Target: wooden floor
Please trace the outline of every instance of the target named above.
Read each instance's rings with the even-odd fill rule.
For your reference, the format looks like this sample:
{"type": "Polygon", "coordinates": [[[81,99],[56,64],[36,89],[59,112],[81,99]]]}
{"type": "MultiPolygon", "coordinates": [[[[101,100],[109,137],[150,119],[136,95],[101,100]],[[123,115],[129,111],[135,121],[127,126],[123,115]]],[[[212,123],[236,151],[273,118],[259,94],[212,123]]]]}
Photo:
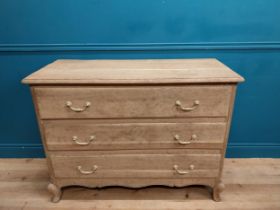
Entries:
{"type": "Polygon", "coordinates": [[[212,201],[207,188],[203,187],[189,187],[172,189],[167,187],[151,187],[139,189],[132,189],[113,187],[101,189],[88,189],[77,187],[73,187],[65,189],[62,199],[59,203],[54,204],[49,201],[50,196],[46,189],[48,177],[45,159],[0,159],[0,209],[32,209],[36,210],[49,209],[61,209],[65,210],[76,209],[80,210],[89,209],[103,210],[107,209],[130,210],[148,209],[149,210],[167,209],[197,210],[280,210],[280,159],[227,159],[225,163],[224,176],[223,180],[226,185],[226,189],[222,194],[222,202],[216,202],[212,201]]]}

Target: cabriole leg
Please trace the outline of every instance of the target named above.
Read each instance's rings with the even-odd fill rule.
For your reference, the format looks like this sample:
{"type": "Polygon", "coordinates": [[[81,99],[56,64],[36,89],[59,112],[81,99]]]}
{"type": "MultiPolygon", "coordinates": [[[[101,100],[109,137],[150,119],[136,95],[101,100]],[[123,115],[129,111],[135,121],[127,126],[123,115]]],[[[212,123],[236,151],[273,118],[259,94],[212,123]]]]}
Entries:
{"type": "Polygon", "coordinates": [[[213,200],[218,202],[221,201],[220,193],[225,189],[225,185],[220,181],[213,187],[213,200]]]}
{"type": "Polygon", "coordinates": [[[62,188],[60,188],[54,184],[53,183],[49,183],[47,188],[48,190],[52,195],[51,201],[55,203],[59,201],[61,197],[62,194],[61,189],[62,188]]]}

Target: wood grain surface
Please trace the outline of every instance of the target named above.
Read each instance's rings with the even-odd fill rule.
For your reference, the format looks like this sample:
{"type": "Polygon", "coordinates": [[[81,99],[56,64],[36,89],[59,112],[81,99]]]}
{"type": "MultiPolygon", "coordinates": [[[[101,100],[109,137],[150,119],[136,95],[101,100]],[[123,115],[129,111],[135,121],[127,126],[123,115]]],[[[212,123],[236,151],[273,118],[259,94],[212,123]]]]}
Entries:
{"type": "Polygon", "coordinates": [[[68,86],[62,87],[57,86],[33,87],[37,98],[40,117],[42,119],[75,118],[145,118],[182,117],[227,117],[233,85],[187,85],[185,86],[146,86],[96,87],[74,86],[68,86]],[[71,107],[85,109],[81,112],[76,112],[66,106],[67,101],[72,103],[71,107]],[[195,100],[200,102],[192,111],[184,111],[180,108],[193,108],[195,100]],[[181,107],[176,106],[176,100],[181,102],[181,107]],[[85,108],[86,102],[90,102],[90,106],[85,108]]]}
{"type": "Polygon", "coordinates": [[[229,82],[233,83],[242,82],[244,79],[239,75],[217,60],[215,59],[162,59],[147,60],[58,60],[44,67],[40,70],[23,79],[23,83],[30,84],[153,84],[194,83],[209,82],[214,83],[223,82],[229,82]]]}
{"type": "Polygon", "coordinates": [[[243,78],[215,59],[202,59],[178,60],[143,60],[139,61],[95,60],[82,61],[72,60],[57,61],[36,72],[22,81],[30,84],[41,134],[48,163],[50,178],[50,182],[47,188],[53,195],[51,200],[58,203],[62,194],[62,187],[73,185],[92,187],[99,187],[115,185],[129,187],[142,187],[152,185],[161,185],[181,187],[188,185],[205,185],[212,188],[212,196],[215,201],[221,201],[220,193],[225,189],[221,179],[223,163],[237,82],[241,82],[243,78]],[[94,144],[99,146],[99,150],[94,148],[94,144]],[[146,120],[151,123],[142,124],[146,120]],[[182,147],[190,144],[190,147],[182,147]],[[139,81],[132,84],[134,80],[139,81]],[[195,119],[200,117],[201,121],[195,119]]]}
{"type": "Polygon", "coordinates": [[[43,122],[45,131],[46,143],[49,150],[94,150],[143,149],[178,148],[182,149],[189,148],[222,148],[224,140],[224,136],[226,131],[226,123],[146,123],[142,122],[134,123],[130,123],[126,122],[122,123],[116,123],[109,121],[111,123],[102,123],[91,120],[79,120],[78,124],[75,120],[45,120],[43,122]],[[72,140],[76,135],[77,141],[72,140]],[[78,143],[87,144],[82,146],[78,143]],[[95,137],[91,140],[90,140],[92,136],[95,137]]]}
{"type": "Polygon", "coordinates": [[[45,159],[0,159],[0,210],[72,210],[90,210],[94,209],[103,210],[129,210],[133,209],[138,210],[195,210],[280,210],[280,159],[225,159],[225,163],[223,175],[223,180],[226,186],[225,191],[221,194],[222,198],[222,202],[214,202],[211,198],[208,188],[196,186],[185,187],[181,188],[173,188],[156,186],[138,189],[125,188],[119,187],[109,187],[98,189],[91,189],[79,187],[71,187],[64,189],[61,202],[54,204],[49,201],[51,195],[45,190],[49,180],[47,164],[45,159]]]}

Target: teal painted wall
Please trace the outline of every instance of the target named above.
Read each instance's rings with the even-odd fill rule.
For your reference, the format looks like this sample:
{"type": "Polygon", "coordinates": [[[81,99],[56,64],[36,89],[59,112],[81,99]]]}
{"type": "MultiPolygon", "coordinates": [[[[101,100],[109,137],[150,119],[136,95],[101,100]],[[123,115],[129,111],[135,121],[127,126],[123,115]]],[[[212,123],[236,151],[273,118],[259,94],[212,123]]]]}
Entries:
{"type": "Polygon", "coordinates": [[[173,58],[198,58],[213,57],[217,58],[245,77],[246,82],[239,86],[227,153],[227,157],[280,157],[280,92],[280,1],[276,0],[214,0],[210,1],[198,0],[87,0],[80,1],[72,0],[51,0],[45,1],[31,0],[27,1],[13,0],[2,0],[0,4],[0,141],[0,157],[43,157],[43,151],[37,125],[30,93],[28,87],[21,84],[21,79],[41,67],[57,59],[77,58],[82,59],[103,59],[112,58],[116,59],[173,58]]]}

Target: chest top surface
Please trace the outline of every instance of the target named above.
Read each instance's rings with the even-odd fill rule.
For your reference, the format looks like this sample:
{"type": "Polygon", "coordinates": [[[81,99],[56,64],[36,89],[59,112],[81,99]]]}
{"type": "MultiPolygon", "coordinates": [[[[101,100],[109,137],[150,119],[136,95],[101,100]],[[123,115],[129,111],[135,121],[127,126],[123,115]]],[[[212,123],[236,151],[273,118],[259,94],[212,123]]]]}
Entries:
{"type": "Polygon", "coordinates": [[[239,75],[223,64],[215,59],[157,59],[153,60],[58,60],[44,67],[23,79],[23,83],[32,85],[49,84],[131,84],[172,84],[177,83],[181,84],[192,83],[233,83],[242,82],[244,79],[239,75]]]}

